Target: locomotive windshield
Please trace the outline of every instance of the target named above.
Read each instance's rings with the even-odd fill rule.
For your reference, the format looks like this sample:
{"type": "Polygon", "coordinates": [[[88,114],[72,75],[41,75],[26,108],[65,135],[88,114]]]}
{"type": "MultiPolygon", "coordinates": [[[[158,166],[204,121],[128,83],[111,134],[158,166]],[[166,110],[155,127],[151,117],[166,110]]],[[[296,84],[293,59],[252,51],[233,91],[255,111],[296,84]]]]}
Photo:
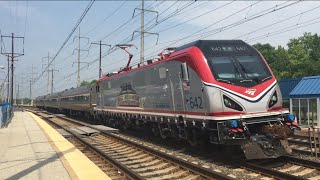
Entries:
{"type": "Polygon", "coordinates": [[[271,78],[271,74],[265,64],[262,60],[258,55],[231,55],[229,56],[220,56],[212,57],[208,58],[209,65],[216,79],[216,80],[227,83],[248,87],[253,86],[271,78]]]}
{"type": "Polygon", "coordinates": [[[248,44],[240,40],[199,40],[180,47],[174,51],[178,51],[189,47],[194,46],[198,47],[202,52],[207,60],[211,70],[216,80],[225,83],[227,83],[245,87],[251,87],[261,83],[267,80],[272,78],[271,72],[269,70],[257,50],[248,44]]]}

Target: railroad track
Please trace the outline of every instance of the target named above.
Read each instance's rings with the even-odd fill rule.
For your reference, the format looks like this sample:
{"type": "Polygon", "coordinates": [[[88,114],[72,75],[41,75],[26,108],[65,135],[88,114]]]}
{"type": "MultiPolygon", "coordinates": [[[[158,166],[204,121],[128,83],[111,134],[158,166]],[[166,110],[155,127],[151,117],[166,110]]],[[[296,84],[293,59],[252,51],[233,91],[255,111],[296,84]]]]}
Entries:
{"type": "MultiPolygon", "coordinates": [[[[312,152],[314,153],[311,153],[311,150],[310,141],[309,137],[300,135],[295,135],[293,136],[288,138],[288,141],[294,153],[296,153],[305,155],[309,155],[315,156],[315,149],[313,145],[312,147],[312,152]]],[[[316,138],[317,142],[317,146],[319,146],[319,142],[318,138],[316,138]]],[[[311,142],[314,144],[313,137],[312,138],[311,142]]],[[[318,149],[318,156],[320,156],[320,153],[318,149]]]]}
{"type": "Polygon", "coordinates": [[[73,135],[74,138],[81,143],[87,146],[79,149],[88,149],[89,148],[94,150],[96,154],[99,154],[100,159],[95,156],[94,154],[89,156],[89,158],[97,159],[101,165],[101,157],[103,158],[119,170],[123,176],[132,179],[234,179],[224,174],[214,171],[210,169],[201,167],[184,160],[177,158],[173,155],[170,155],[146,146],[144,146],[139,143],[128,140],[114,134],[101,131],[99,133],[95,133],[88,136],[79,135],[71,130],[72,129],[86,125],[83,123],[75,121],[69,118],[49,115],[43,112],[40,113],[33,111],[36,114],[42,117],[52,124],[61,128],[73,135]]]}
{"type": "MultiPolygon", "coordinates": [[[[223,174],[230,174],[227,178],[232,177],[238,180],[241,175],[237,174],[237,172],[240,172],[244,175],[243,177],[257,177],[253,179],[257,179],[309,179],[320,179],[319,174],[320,176],[319,170],[320,164],[314,162],[292,157],[288,156],[275,160],[266,160],[270,162],[267,165],[259,163],[264,161],[250,162],[231,162],[223,163],[227,166],[231,165],[230,166],[231,171],[236,172],[236,173],[227,173],[223,172],[223,174]]],[[[98,140],[94,140],[99,147],[101,145],[100,149],[105,148],[104,151],[110,154],[116,155],[114,151],[107,148],[102,145],[106,142],[110,143],[110,141],[106,140],[104,136],[102,137],[99,136],[98,140]]],[[[114,135],[121,138],[133,139],[121,134],[114,135]]],[[[127,166],[130,168],[140,168],[139,164],[132,164],[132,166],[127,166]]],[[[67,123],[68,121],[64,122],[70,125],[68,125],[71,129],[74,125],[74,123],[67,123]]],[[[119,148],[125,151],[125,147],[119,144],[119,148]]],[[[75,121],[70,118],[64,117],[63,118],[68,120],[75,121]]],[[[89,136],[87,141],[93,141],[89,136]]],[[[174,154],[177,158],[180,155],[174,154]]],[[[140,162],[140,155],[137,160],[140,162]]],[[[148,179],[153,177],[145,177],[148,179]]],[[[145,158],[148,159],[147,155],[145,158]]],[[[163,150],[160,151],[164,152],[163,150]]],[[[247,179],[243,178],[241,179],[247,179]]]]}
{"type": "MultiPolygon", "coordinates": [[[[82,137],[67,130],[65,131],[69,134],[65,138],[70,142],[76,147],[94,163],[105,173],[112,179],[122,180],[131,179],[132,179],[132,175],[129,174],[131,173],[125,173],[127,169],[124,169],[118,168],[117,164],[116,164],[108,159],[108,157],[104,157],[101,151],[100,151],[92,146],[86,141],[82,141],[82,137]]],[[[52,116],[48,117],[48,113],[44,112],[38,112],[33,110],[29,110],[29,111],[34,113],[46,120],[52,126],[57,129],[61,129],[61,125],[52,122],[52,120],[58,120],[56,119],[49,120],[52,116]]],[[[64,125],[68,125],[70,127],[75,127],[70,123],[65,122],[64,125]]]]}
{"type": "Polygon", "coordinates": [[[320,163],[290,156],[284,156],[281,158],[279,158],[275,160],[259,161],[253,162],[239,162],[240,167],[245,169],[251,171],[262,174],[263,175],[277,179],[288,179],[292,180],[297,179],[306,179],[319,180],[320,178],[320,163]]]}

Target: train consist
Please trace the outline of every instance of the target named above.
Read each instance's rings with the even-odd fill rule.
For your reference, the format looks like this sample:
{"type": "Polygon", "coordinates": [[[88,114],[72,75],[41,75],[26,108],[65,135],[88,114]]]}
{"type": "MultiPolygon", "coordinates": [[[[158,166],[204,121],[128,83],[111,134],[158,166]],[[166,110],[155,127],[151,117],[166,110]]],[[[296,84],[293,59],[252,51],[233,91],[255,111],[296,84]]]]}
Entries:
{"type": "Polygon", "coordinates": [[[169,48],[159,54],[160,58],[153,62],[149,60],[147,64],[134,67],[127,66],[116,73],[109,74],[98,80],[96,84],[90,87],[73,88],[62,92],[36,98],[35,103],[37,107],[61,113],[84,115],[105,122],[112,126],[124,129],[130,128],[150,130],[154,134],[163,138],[173,138],[187,140],[193,147],[207,142],[216,144],[241,146],[247,159],[275,158],[291,152],[286,138],[298,127],[293,117],[287,109],[282,108],[282,97],[276,80],[262,55],[253,47],[240,40],[200,40],[177,48],[169,48]]]}

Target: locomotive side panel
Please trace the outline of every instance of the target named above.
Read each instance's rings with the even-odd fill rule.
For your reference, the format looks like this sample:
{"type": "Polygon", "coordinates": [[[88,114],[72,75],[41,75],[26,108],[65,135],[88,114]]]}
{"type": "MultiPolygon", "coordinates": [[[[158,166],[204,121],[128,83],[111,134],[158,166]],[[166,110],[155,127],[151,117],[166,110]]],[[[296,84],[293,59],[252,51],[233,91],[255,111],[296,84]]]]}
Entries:
{"type": "MultiPolygon", "coordinates": [[[[180,78],[182,73],[183,72],[179,71],[180,75],[180,77],[175,81],[178,81],[180,85],[181,93],[184,98],[183,102],[184,100],[186,114],[201,115],[206,115],[203,113],[209,113],[211,108],[210,108],[208,92],[203,83],[201,79],[196,71],[202,71],[196,67],[198,69],[194,69],[190,68],[195,66],[193,62],[197,60],[192,58],[195,58],[193,57],[184,57],[176,66],[181,69],[181,62],[187,61],[187,72],[189,81],[184,81],[183,78],[180,78]]],[[[219,99],[215,99],[213,100],[217,100],[219,99]]]]}
{"type": "Polygon", "coordinates": [[[208,108],[208,97],[200,79],[196,72],[192,69],[188,67],[189,78],[189,82],[183,82],[181,79],[181,67],[184,57],[178,61],[170,61],[145,68],[142,70],[132,72],[121,75],[122,76],[111,77],[99,83],[100,89],[99,96],[101,100],[97,100],[97,108],[102,109],[110,109],[114,108],[127,109],[142,111],[153,111],[165,113],[175,113],[179,116],[183,116],[187,113],[194,114],[207,112],[208,108]]]}
{"type": "Polygon", "coordinates": [[[168,110],[172,109],[172,104],[170,99],[171,95],[170,87],[167,80],[167,75],[166,70],[164,64],[159,65],[147,68],[142,71],[136,71],[129,73],[123,74],[122,76],[112,77],[103,81],[99,83],[100,89],[99,96],[101,97],[101,101],[97,105],[98,108],[111,108],[134,109],[138,110],[147,109],[153,109],[168,110]]]}

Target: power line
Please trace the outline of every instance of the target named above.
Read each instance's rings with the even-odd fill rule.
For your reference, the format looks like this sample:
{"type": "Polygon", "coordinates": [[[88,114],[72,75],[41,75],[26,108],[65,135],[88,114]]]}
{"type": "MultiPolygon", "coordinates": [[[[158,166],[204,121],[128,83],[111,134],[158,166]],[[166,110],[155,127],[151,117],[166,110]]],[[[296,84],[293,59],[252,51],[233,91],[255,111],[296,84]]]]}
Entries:
{"type": "Polygon", "coordinates": [[[27,0],[27,5],[25,17],[25,21],[24,32],[24,38],[25,36],[27,27],[28,13],[28,7],[29,9],[28,2],[30,0],[27,0]]]}
{"type": "MultiPolygon", "coordinates": [[[[300,2],[301,1],[295,2],[294,2],[290,4],[283,6],[286,2],[279,5],[277,5],[271,8],[269,8],[260,12],[250,16],[249,18],[241,20],[238,21],[222,27],[202,33],[196,34],[198,32],[200,32],[204,29],[206,29],[206,28],[224,20],[228,17],[230,17],[248,8],[253,5],[253,4],[242,9],[222,19],[217,22],[215,22],[212,24],[200,30],[199,30],[195,33],[193,33],[190,35],[183,37],[185,38],[181,38],[174,40],[169,41],[162,43],[158,43],[160,44],[164,44],[172,42],[174,42],[169,45],[169,47],[177,43],[177,42],[181,42],[183,40],[191,38],[189,37],[194,37],[199,36],[203,38],[211,36],[211,35],[219,33],[231,28],[235,27],[252,20],[259,18],[268,14],[273,13],[280,10],[296,4],[300,2]]],[[[160,50],[158,50],[149,54],[149,55],[159,51],[160,50]]],[[[193,40],[189,41],[186,43],[191,42],[195,40],[193,40]]]]}
{"type": "MultiPolygon", "coordinates": [[[[131,19],[120,26],[120,27],[117,28],[113,31],[106,36],[108,36],[112,34],[113,33],[115,33],[122,25],[122,27],[127,24],[129,23],[129,22],[132,18],[131,19]]],[[[98,61],[99,59],[100,58],[96,58],[87,65],[89,66],[98,61]]],[[[153,7],[151,8],[154,8],[158,6],[164,2],[165,1],[163,1],[159,3],[153,7]]],[[[75,74],[77,72],[73,72],[75,73],[72,73],[64,77],[69,77],[75,74]]],[[[108,52],[110,53],[105,53],[102,57],[102,58],[111,53],[113,52],[108,52]]],[[[135,16],[133,18],[138,16],[140,14],[142,13],[140,13],[135,16]]],[[[81,68],[82,71],[85,67],[82,67],[84,68],[81,68]]],[[[106,38],[105,36],[104,39],[106,38]]]]}
{"type": "MultiPolygon", "coordinates": [[[[204,34],[200,34],[200,35],[204,35],[208,35],[209,33],[210,32],[210,33],[212,33],[214,32],[215,34],[220,32],[214,31],[213,32],[211,31],[212,32],[209,31],[208,33],[207,31],[206,34],[202,33],[204,34]]],[[[237,25],[237,26],[241,24],[234,24],[233,25],[233,26],[226,27],[227,29],[228,27],[228,29],[236,26],[237,25]]],[[[219,29],[219,30],[223,30],[221,32],[223,31],[226,29],[220,28],[219,29]]],[[[246,23],[244,22],[240,23],[243,24],[241,23],[246,23]]],[[[199,34],[196,35],[199,36],[199,35],[199,34]]],[[[107,55],[109,54],[104,54],[107,55]]],[[[96,62],[95,59],[94,61],[96,62]]],[[[251,5],[250,7],[252,7],[251,5]]],[[[217,30],[216,28],[215,30],[217,30]]],[[[96,60],[98,60],[97,58],[96,60]]]]}
{"type": "MultiPolygon", "coordinates": [[[[171,17],[175,14],[173,13],[171,14],[165,18],[163,18],[162,22],[167,19],[169,19],[167,18],[171,16],[171,17]]],[[[185,8],[189,6],[188,5],[192,4],[190,3],[186,5],[185,5],[183,9],[182,7],[180,11],[185,8]]],[[[71,76],[75,73],[73,73],[68,76],[71,76]]],[[[97,59],[93,61],[94,62],[98,61],[97,60],[97,59]]],[[[104,56],[106,55],[108,54],[104,54],[104,56]]],[[[109,54],[112,52],[107,53],[109,54]]],[[[177,14],[177,12],[174,13],[177,14]]],[[[193,3],[193,2],[192,1],[192,3],[193,3]]],[[[179,12],[179,11],[178,10],[178,12],[179,12]]],[[[91,63],[90,62],[90,64],[91,64],[91,63]]]]}
{"type": "Polygon", "coordinates": [[[45,69],[38,77],[35,81],[37,81],[49,67],[59,54],[62,50],[71,37],[82,21],[86,15],[87,13],[90,9],[95,1],[96,0],[91,0],[89,4],[87,6],[85,10],[74,27],[73,28],[71,32],[66,39],[60,48],[51,61],[45,69]]]}
{"type": "Polygon", "coordinates": [[[259,13],[257,13],[253,15],[248,18],[244,19],[243,20],[232,24],[224,27],[222,28],[216,29],[205,33],[209,33],[201,38],[205,38],[211,36],[220,32],[222,31],[220,30],[226,30],[234,27],[244,23],[247,22],[251,21],[258,18],[275,12],[285,8],[289,7],[298,3],[300,3],[300,1],[299,1],[289,4],[282,7],[270,8],[259,13]]]}
{"type": "Polygon", "coordinates": [[[320,19],[320,17],[319,17],[306,21],[303,22],[298,24],[294,23],[296,24],[294,25],[271,32],[265,34],[257,37],[253,37],[253,38],[247,40],[248,42],[252,42],[253,41],[258,40],[269,37],[280,34],[290,31],[308,26],[319,23],[320,21],[312,22],[319,19],[320,19]]]}
{"type": "Polygon", "coordinates": [[[228,19],[233,16],[234,16],[239,13],[240,13],[256,4],[260,2],[261,1],[256,2],[237,11],[217,21],[216,21],[205,27],[190,34],[189,35],[182,38],[161,43],[158,44],[166,44],[171,42],[175,42],[169,45],[170,46],[176,43],[177,42],[178,42],[191,37],[199,36],[199,34],[197,33],[203,34],[201,33],[200,32],[213,26],[221,22],[226,20],[227,19],[228,19]]]}
{"type": "Polygon", "coordinates": [[[226,6],[234,2],[236,2],[234,1],[236,0],[232,1],[222,5],[222,6],[217,7],[212,10],[210,10],[204,13],[192,18],[188,20],[186,20],[177,24],[176,22],[175,25],[171,26],[172,27],[165,28],[159,31],[158,32],[158,33],[163,32],[176,27],[191,21],[198,18],[213,12],[226,6]]]}
{"type": "Polygon", "coordinates": [[[99,23],[93,28],[86,33],[84,34],[86,35],[90,33],[96,29],[98,27],[102,25],[102,22],[105,22],[113,16],[125,3],[127,3],[128,0],[125,1],[111,13],[105,18],[104,19],[103,21],[99,23]]]}
{"type": "MultiPolygon", "coordinates": [[[[156,7],[157,6],[158,6],[164,2],[165,1],[163,1],[159,3],[153,7],[152,8],[156,7]]],[[[65,60],[61,62],[66,62],[64,61],[72,56],[73,55],[69,55],[69,56],[63,59],[65,60]]],[[[72,42],[66,47],[66,48],[70,47],[72,44],[72,42]]],[[[152,4],[155,4],[153,3],[150,5],[149,6],[149,7],[153,5],[152,4]]],[[[106,17],[105,20],[109,18],[107,17],[106,17]]],[[[98,26],[101,24],[96,25],[98,26]]],[[[119,9],[119,8],[120,7],[116,8],[119,9]]],[[[138,13],[137,17],[139,15],[138,13]]],[[[141,5],[137,6],[138,7],[141,5]]],[[[66,67],[65,65],[64,68],[66,67]]],[[[97,41],[99,41],[98,39],[97,41]]]]}
{"type": "MultiPolygon", "coordinates": [[[[171,17],[172,17],[177,14],[177,13],[182,11],[184,9],[191,5],[191,4],[195,2],[193,2],[186,4],[186,5],[176,12],[172,13],[161,20],[161,22],[163,22],[171,17]]],[[[110,52],[106,53],[101,57],[105,57],[107,55],[112,53],[114,51],[108,51],[110,52]]],[[[96,59],[92,61],[91,61],[89,65],[90,65],[96,62],[97,60],[98,62],[98,58],[96,59]]],[[[66,77],[70,77],[74,75],[75,73],[75,72],[70,74],[66,77]]],[[[170,7],[166,9],[166,10],[172,7],[173,5],[170,6],[170,7]]],[[[137,35],[136,39],[138,37],[137,35]]],[[[158,24],[160,24],[159,22],[158,24]]]]}
{"type": "Polygon", "coordinates": [[[295,15],[289,17],[284,19],[270,24],[257,29],[252,31],[248,33],[246,33],[242,35],[238,36],[232,39],[237,39],[242,37],[245,36],[252,34],[261,30],[272,26],[286,21],[288,20],[296,17],[299,16],[301,17],[301,15],[305,14],[314,10],[320,8],[320,6],[317,6],[317,7],[310,9],[295,15]]]}

